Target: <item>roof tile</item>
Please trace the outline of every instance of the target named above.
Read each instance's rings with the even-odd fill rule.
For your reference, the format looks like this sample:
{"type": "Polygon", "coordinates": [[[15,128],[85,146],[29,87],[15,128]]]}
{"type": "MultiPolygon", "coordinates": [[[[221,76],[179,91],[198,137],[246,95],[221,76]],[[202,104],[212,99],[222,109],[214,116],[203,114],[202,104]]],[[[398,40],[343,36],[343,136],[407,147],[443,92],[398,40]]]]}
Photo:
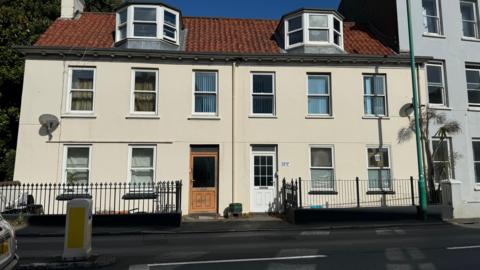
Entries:
{"type": "MultiPolygon", "coordinates": [[[[187,31],[186,52],[238,53],[263,54],[280,54],[282,51],[278,46],[273,36],[278,24],[277,20],[241,19],[196,17],[183,17],[183,23],[187,31]]],[[[57,19],[37,41],[35,46],[55,47],[90,48],[88,49],[110,48],[114,47],[115,13],[97,13],[85,12],[77,19],[57,19]]],[[[347,53],[366,55],[391,55],[395,53],[392,49],[384,45],[369,32],[367,27],[353,23],[344,23],[344,46],[347,53]]]]}

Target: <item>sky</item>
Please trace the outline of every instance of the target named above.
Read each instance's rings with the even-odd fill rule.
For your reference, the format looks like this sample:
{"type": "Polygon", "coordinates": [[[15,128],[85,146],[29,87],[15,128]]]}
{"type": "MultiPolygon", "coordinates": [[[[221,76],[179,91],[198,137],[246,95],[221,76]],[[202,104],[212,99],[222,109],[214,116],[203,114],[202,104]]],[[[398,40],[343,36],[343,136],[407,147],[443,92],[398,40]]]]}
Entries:
{"type": "Polygon", "coordinates": [[[181,10],[183,16],[200,16],[221,17],[246,18],[279,19],[282,15],[299,8],[316,8],[335,9],[338,7],[340,0],[164,0],[163,2],[181,10]]]}

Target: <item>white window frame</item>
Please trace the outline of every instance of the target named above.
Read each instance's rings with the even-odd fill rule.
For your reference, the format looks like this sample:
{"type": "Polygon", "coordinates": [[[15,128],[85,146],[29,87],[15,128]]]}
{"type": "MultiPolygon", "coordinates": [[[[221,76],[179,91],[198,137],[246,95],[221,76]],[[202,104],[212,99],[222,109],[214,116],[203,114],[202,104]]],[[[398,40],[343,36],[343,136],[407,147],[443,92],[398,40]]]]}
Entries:
{"type": "Polygon", "coordinates": [[[158,70],[154,69],[133,68],[132,70],[131,85],[130,106],[130,114],[135,115],[158,115],[159,108],[159,75],[158,70]],[[136,90],[135,89],[135,76],[136,72],[154,72],[156,76],[155,91],[155,111],[151,112],[135,111],[135,93],[153,93],[152,91],[136,90]]]}
{"type": "MultiPolygon", "coordinates": [[[[452,154],[453,154],[452,142],[450,137],[447,137],[442,141],[447,143],[447,149],[448,161],[449,165],[448,178],[451,179],[453,178],[455,174],[454,167],[452,166],[453,158],[452,154]]],[[[437,141],[440,142],[440,138],[434,136],[431,140],[432,151],[434,151],[433,143],[437,141]]],[[[443,163],[446,161],[435,161],[435,156],[433,152],[432,154],[432,162],[435,169],[435,164],[439,163],[443,163]]],[[[442,180],[449,180],[447,179],[439,179],[442,180]]]]}
{"type": "Polygon", "coordinates": [[[464,39],[478,39],[480,38],[479,33],[479,23],[478,16],[479,18],[478,1],[476,0],[462,0],[461,2],[460,0],[460,5],[464,4],[471,5],[473,9],[474,15],[474,19],[473,21],[469,20],[465,20],[462,16],[462,35],[464,39]],[[464,36],[463,26],[463,22],[475,23],[474,24],[474,35],[476,36],[472,37],[464,36]]]}
{"type": "Polygon", "coordinates": [[[96,68],[94,67],[79,67],[71,66],[73,67],[69,67],[68,73],[67,106],[67,110],[65,110],[69,113],[76,114],[93,114],[95,111],[95,106],[96,84],[96,68]],[[74,70],[92,70],[93,72],[93,89],[89,90],[90,89],[72,89],[73,81],[73,74],[74,70]],[[74,91],[83,92],[93,92],[92,99],[92,110],[72,110],[72,92],[76,92],[74,91]]]}
{"type": "Polygon", "coordinates": [[[62,176],[62,183],[67,184],[67,169],[68,149],[73,148],[88,148],[89,150],[88,155],[89,153],[88,160],[88,168],[75,168],[78,169],[87,169],[88,171],[88,180],[87,187],[89,183],[90,185],[91,175],[91,165],[92,149],[92,145],[71,144],[65,144],[64,147],[63,155],[62,176]]]}
{"type": "Polygon", "coordinates": [[[307,90],[306,88],[307,96],[307,115],[310,116],[332,116],[332,105],[331,80],[331,76],[330,74],[322,73],[307,73],[307,90]],[[329,99],[329,113],[327,114],[320,114],[310,113],[308,109],[308,101],[310,97],[328,97],[329,99]],[[327,85],[328,93],[326,94],[310,94],[309,91],[309,81],[310,77],[326,77],[327,79],[327,85]]]}
{"type": "Polygon", "coordinates": [[[301,46],[305,43],[305,19],[302,13],[301,15],[296,15],[289,18],[285,20],[285,29],[286,37],[285,39],[287,48],[292,48],[296,47],[301,46]],[[303,31],[303,41],[301,42],[290,45],[290,35],[299,31],[303,31]],[[301,18],[302,20],[302,26],[299,28],[292,31],[289,31],[289,21],[297,18],[301,18]]]}
{"type": "MultiPolygon", "coordinates": [[[[387,75],[385,74],[363,74],[362,77],[363,90],[363,94],[364,100],[363,98],[364,108],[364,115],[369,118],[388,117],[389,113],[388,106],[388,98],[387,79],[387,75]],[[383,97],[384,101],[384,114],[368,114],[366,113],[365,100],[366,97],[383,97]],[[379,77],[383,77],[384,91],[383,95],[373,94],[366,94],[365,83],[365,78],[367,78],[368,77],[373,77],[371,78],[379,77]]],[[[374,86],[376,84],[373,84],[373,88],[374,86]]]]}
{"type": "Polygon", "coordinates": [[[168,40],[173,42],[178,43],[179,22],[179,16],[178,12],[176,12],[170,9],[164,7],[163,10],[163,16],[162,18],[163,22],[162,26],[162,30],[161,34],[165,40],[168,40]],[[177,25],[173,26],[169,23],[166,22],[164,18],[165,18],[165,12],[167,12],[175,15],[176,19],[176,24],[177,25]],[[173,38],[164,35],[163,31],[165,26],[167,26],[175,29],[175,37],[173,38]]]}
{"type": "Polygon", "coordinates": [[[480,164],[480,160],[475,160],[474,149],[474,144],[476,143],[480,144],[480,140],[479,138],[476,138],[472,139],[472,159],[473,159],[474,181],[476,186],[480,186],[480,181],[477,181],[477,177],[480,178],[480,175],[477,176],[476,171],[476,164],[480,164]]]}
{"type": "Polygon", "coordinates": [[[381,145],[383,146],[375,145],[367,145],[366,150],[367,174],[367,187],[368,191],[389,191],[393,190],[394,186],[392,164],[391,147],[388,145],[381,145]],[[368,176],[369,169],[370,170],[389,170],[390,172],[390,186],[389,188],[385,188],[379,189],[381,188],[370,187],[370,180],[368,176]],[[369,149],[387,149],[388,157],[388,167],[370,167],[368,152],[369,149]]]}
{"type": "MultiPolygon", "coordinates": [[[[471,103],[468,98],[468,94],[471,90],[472,91],[480,92],[479,90],[473,89],[469,89],[468,86],[468,79],[467,81],[467,96],[468,106],[471,107],[477,108],[480,107],[480,103],[471,103]]],[[[479,73],[479,77],[480,75],[480,65],[477,69],[477,67],[470,66],[472,67],[466,67],[466,71],[465,72],[469,71],[473,71],[479,73]]]]}
{"type": "Polygon", "coordinates": [[[316,191],[335,191],[336,189],[336,180],[335,159],[335,150],[333,145],[322,145],[318,144],[320,145],[310,145],[309,148],[309,167],[310,179],[312,182],[311,186],[311,190],[316,191]],[[313,183],[314,181],[312,173],[313,172],[311,171],[316,169],[321,170],[332,170],[333,180],[332,178],[333,183],[333,187],[331,188],[322,188],[314,187],[313,183]],[[329,149],[331,150],[331,154],[332,166],[330,167],[314,167],[312,164],[312,160],[311,158],[312,154],[312,149],[329,149]]]}
{"type": "MultiPolygon", "coordinates": [[[[126,7],[127,13],[127,25],[126,38],[139,39],[163,39],[164,41],[173,43],[179,46],[180,26],[180,13],[177,11],[163,6],[145,5],[131,5],[126,7]],[[153,21],[134,21],[134,8],[152,8],[156,9],[156,19],[155,23],[157,28],[157,32],[155,37],[135,36],[133,26],[135,22],[144,23],[154,23],[153,21]],[[164,12],[166,11],[176,15],[175,39],[173,39],[164,35],[163,30],[165,24],[171,26],[164,21],[164,12]]],[[[121,41],[120,37],[119,28],[119,14],[117,11],[116,28],[116,36],[115,38],[116,42],[121,41]]]]}
{"type": "Polygon", "coordinates": [[[219,104],[218,89],[219,84],[218,79],[218,71],[212,70],[194,70],[192,73],[192,94],[193,92],[192,99],[192,115],[205,116],[217,116],[218,114],[219,108],[218,110],[219,104]],[[215,75],[215,92],[197,92],[195,87],[196,83],[196,73],[214,73],[215,75]],[[215,95],[216,103],[215,113],[214,111],[213,113],[207,112],[196,112],[195,109],[196,94],[206,94],[215,95]]]}
{"type": "Polygon", "coordinates": [[[135,169],[136,170],[153,170],[152,183],[152,188],[156,178],[157,153],[157,149],[156,145],[129,145],[128,150],[128,159],[127,176],[127,180],[129,184],[132,184],[132,170],[133,172],[132,163],[132,159],[133,149],[153,149],[153,167],[149,168],[135,169]]]}
{"type": "Polygon", "coordinates": [[[447,88],[446,80],[445,65],[443,61],[433,61],[435,62],[430,62],[426,63],[425,68],[426,75],[427,81],[427,90],[428,96],[427,94],[429,106],[434,107],[448,107],[447,88]],[[428,68],[429,66],[433,66],[440,67],[441,69],[441,73],[442,85],[440,85],[436,83],[430,83],[428,76],[428,68]],[[441,87],[442,89],[442,103],[432,103],[430,102],[429,93],[429,88],[430,86],[441,87]]]}
{"type": "Polygon", "coordinates": [[[438,0],[432,0],[436,2],[435,3],[436,12],[437,16],[435,16],[427,15],[425,8],[423,8],[423,2],[422,0],[422,5],[424,21],[424,34],[431,35],[442,36],[443,34],[442,16],[441,11],[441,2],[438,0]],[[437,19],[437,25],[438,33],[433,32],[429,32],[428,27],[428,18],[433,18],[437,19]]]}
{"type": "Polygon", "coordinates": [[[311,12],[307,13],[300,13],[294,14],[284,19],[283,23],[284,25],[284,40],[285,42],[284,47],[286,50],[309,44],[314,45],[333,45],[343,50],[344,49],[344,45],[343,20],[335,14],[329,13],[318,13],[311,12]],[[310,15],[320,15],[327,16],[328,27],[310,27],[310,15]],[[310,34],[310,29],[315,30],[328,30],[328,41],[310,41],[309,32],[310,34]],[[303,42],[289,45],[290,34],[294,33],[303,29],[303,42]],[[291,31],[288,30],[289,20],[293,19],[301,16],[302,20],[302,28],[291,31]],[[340,25],[340,32],[336,31],[334,27],[334,21],[335,19],[339,21],[340,25]],[[339,34],[340,40],[340,44],[337,45],[334,41],[334,35],[335,33],[339,34]]]}
{"type": "Polygon", "coordinates": [[[307,27],[307,32],[308,32],[306,36],[308,41],[308,43],[315,44],[325,44],[332,43],[333,45],[333,41],[331,38],[331,34],[333,30],[333,21],[332,17],[327,14],[321,14],[309,13],[307,14],[306,14],[308,29],[307,27]],[[327,31],[328,41],[314,41],[310,40],[310,31],[313,30],[325,30],[327,31]],[[315,27],[311,26],[310,21],[310,16],[322,16],[326,17],[327,21],[327,26],[325,27],[315,27]]]}
{"type": "Polygon", "coordinates": [[[128,30],[129,14],[128,7],[117,11],[116,16],[116,40],[117,42],[125,39],[128,37],[128,30]],[[125,11],[126,13],[126,19],[124,23],[121,23],[120,18],[120,13],[122,12],[125,11]],[[120,28],[122,27],[125,26],[125,37],[121,38],[121,33],[120,28]]]}
{"type": "Polygon", "coordinates": [[[142,5],[133,5],[131,11],[132,9],[131,22],[131,34],[133,38],[152,39],[157,39],[159,36],[159,13],[160,9],[154,6],[142,5]],[[136,36],[135,34],[134,27],[135,23],[148,24],[155,24],[156,28],[156,36],[152,37],[148,36],[136,36]],[[155,9],[156,19],[155,21],[151,21],[135,20],[135,9],[138,8],[155,9]]]}
{"type": "Polygon", "coordinates": [[[275,72],[252,72],[250,76],[250,108],[251,106],[250,112],[252,116],[257,117],[275,117],[276,115],[276,76],[275,72]],[[272,92],[270,93],[254,93],[253,90],[253,79],[254,75],[271,75],[272,81],[272,92]],[[264,114],[266,113],[254,113],[253,105],[253,97],[256,96],[272,96],[273,100],[272,113],[264,114]]]}

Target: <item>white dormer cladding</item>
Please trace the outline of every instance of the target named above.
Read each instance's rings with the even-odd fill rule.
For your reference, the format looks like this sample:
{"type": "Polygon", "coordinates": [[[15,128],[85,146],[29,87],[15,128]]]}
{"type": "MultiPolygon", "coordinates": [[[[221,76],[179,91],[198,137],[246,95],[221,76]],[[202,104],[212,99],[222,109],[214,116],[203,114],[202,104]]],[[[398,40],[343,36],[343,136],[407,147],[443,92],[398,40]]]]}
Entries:
{"type": "Polygon", "coordinates": [[[116,18],[116,42],[126,39],[160,39],[179,45],[179,33],[180,19],[179,12],[163,6],[153,5],[131,5],[117,11],[116,18]]]}
{"type": "Polygon", "coordinates": [[[284,31],[285,49],[287,50],[301,46],[320,45],[334,45],[343,50],[344,46],[343,37],[343,19],[332,12],[312,11],[306,11],[290,15],[284,18],[284,31]]]}

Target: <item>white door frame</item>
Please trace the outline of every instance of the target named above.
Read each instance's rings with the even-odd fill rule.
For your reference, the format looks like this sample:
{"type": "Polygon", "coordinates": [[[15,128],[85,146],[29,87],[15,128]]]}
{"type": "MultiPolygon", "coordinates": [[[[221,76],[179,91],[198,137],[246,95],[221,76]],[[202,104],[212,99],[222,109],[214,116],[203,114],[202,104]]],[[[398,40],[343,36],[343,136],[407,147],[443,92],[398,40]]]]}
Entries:
{"type": "MultiPolygon", "coordinates": [[[[267,145],[264,147],[271,147],[274,149],[270,151],[266,150],[267,151],[254,151],[255,145],[251,145],[250,148],[250,180],[249,178],[250,184],[250,212],[255,213],[265,213],[268,211],[259,211],[254,208],[254,194],[255,190],[254,177],[254,156],[273,156],[273,182],[271,187],[267,188],[272,191],[273,195],[272,199],[274,200],[276,198],[277,186],[277,176],[278,172],[277,163],[277,145],[267,145]]],[[[277,210],[277,205],[274,210],[277,210]]],[[[263,146],[258,146],[261,147],[263,146]]]]}

